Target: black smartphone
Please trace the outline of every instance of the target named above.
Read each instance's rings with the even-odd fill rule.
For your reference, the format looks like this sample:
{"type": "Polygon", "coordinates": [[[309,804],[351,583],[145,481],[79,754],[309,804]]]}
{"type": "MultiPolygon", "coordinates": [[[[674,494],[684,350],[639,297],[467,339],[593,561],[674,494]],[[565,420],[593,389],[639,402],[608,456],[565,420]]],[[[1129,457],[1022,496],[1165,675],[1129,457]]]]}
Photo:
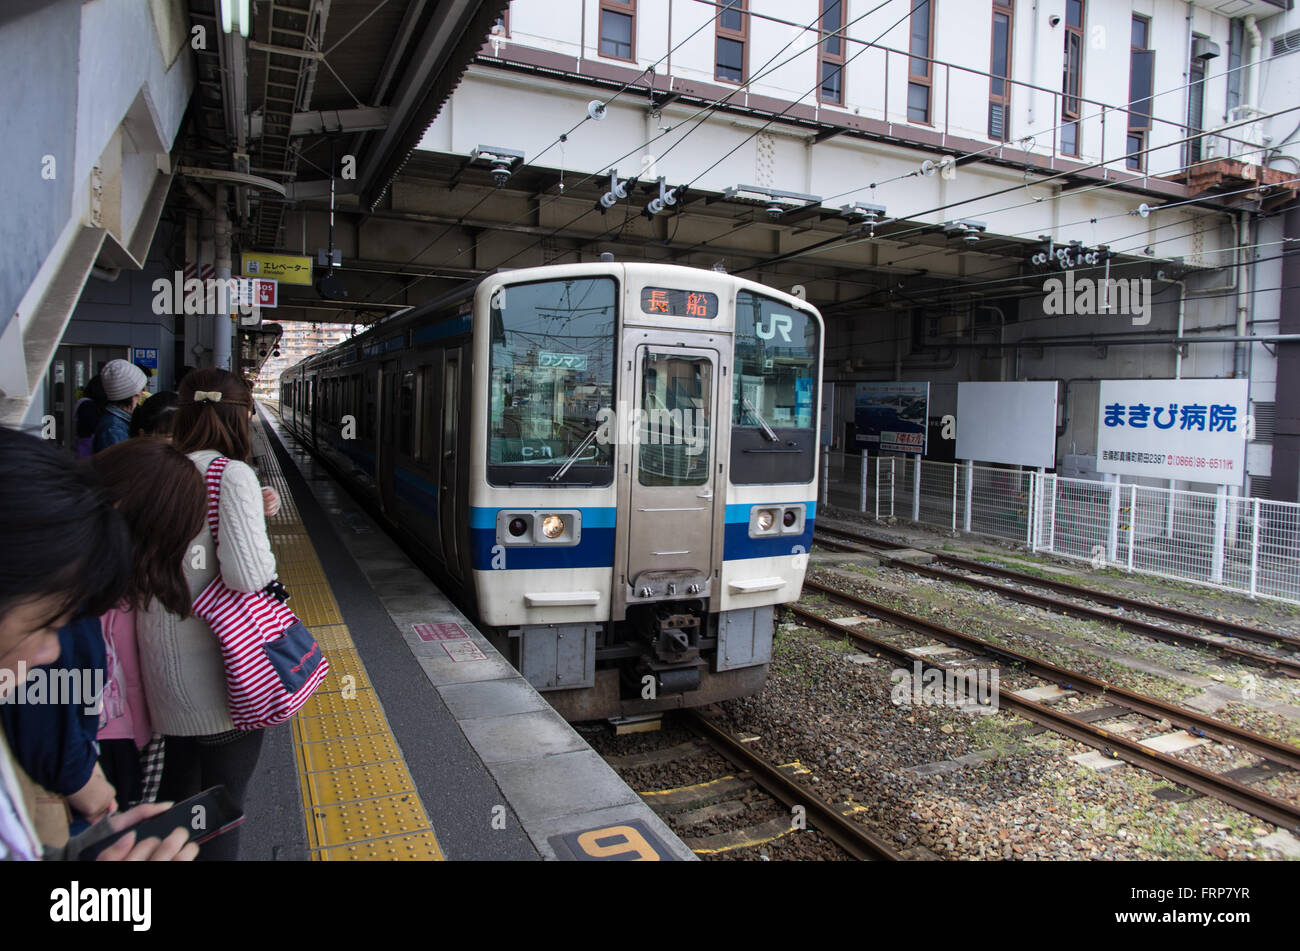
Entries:
{"type": "Polygon", "coordinates": [[[142,821],[126,829],[111,834],[84,849],[78,857],[79,860],[92,860],[128,832],[135,831],[137,843],[147,838],[163,839],[179,827],[189,829],[189,841],[201,844],[226,832],[240,824],[245,818],[223,785],[218,785],[175,805],[168,811],[142,821]]]}

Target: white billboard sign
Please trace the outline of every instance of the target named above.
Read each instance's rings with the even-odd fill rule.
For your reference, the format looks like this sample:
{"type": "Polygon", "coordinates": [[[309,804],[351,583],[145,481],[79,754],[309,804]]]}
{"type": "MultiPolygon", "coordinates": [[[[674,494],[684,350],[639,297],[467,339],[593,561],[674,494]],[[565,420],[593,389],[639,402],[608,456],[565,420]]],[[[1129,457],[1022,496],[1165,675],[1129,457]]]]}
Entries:
{"type": "Polygon", "coordinates": [[[1097,469],[1101,472],[1228,485],[1241,485],[1245,474],[1246,420],[1248,409],[1248,380],[1186,379],[1182,380],[1121,380],[1100,382],[1097,458],[1097,469]]]}
{"type": "Polygon", "coordinates": [[[958,386],[957,441],[955,454],[957,459],[1046,468],[1055,467],[1057,411],[1057,384],[1054,380],[1028,382],[960,382],[958,386]]]}

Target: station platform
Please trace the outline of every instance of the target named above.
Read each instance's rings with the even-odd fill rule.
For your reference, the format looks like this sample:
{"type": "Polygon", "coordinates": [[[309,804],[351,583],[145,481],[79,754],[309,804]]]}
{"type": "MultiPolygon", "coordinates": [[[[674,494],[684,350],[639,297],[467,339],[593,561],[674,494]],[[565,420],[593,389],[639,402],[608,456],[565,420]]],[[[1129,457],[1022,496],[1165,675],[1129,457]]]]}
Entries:
{"type": "Polygon", "coordinates": [[[289,605],[317,636],[332,670],[310,701],[290,723],[270,729],[246,798],[240,860],[544,860],[629,859],[690,860],[696,857],[483,636],[269,411],[261,407],[254,428],[254,461],[263,482],[278,490],[282,509],[267,522],[281,580],[293,595],[289,605]]]}

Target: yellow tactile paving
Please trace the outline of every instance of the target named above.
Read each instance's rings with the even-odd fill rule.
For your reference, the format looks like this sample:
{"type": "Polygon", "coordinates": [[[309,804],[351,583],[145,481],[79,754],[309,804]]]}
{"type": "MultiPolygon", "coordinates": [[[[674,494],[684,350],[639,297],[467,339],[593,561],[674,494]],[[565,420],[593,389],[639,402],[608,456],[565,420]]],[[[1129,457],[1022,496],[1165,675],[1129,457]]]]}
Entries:
{"type": "Polygon", "coordinates": [[[399,795],[410,791],[409,777],[399,759],[390,762],[302,774],[302,784],[305,799],[322,806],[384,796],[399,795]]]}
{"type": "Polygon", "coordinates": [[[381,839],[371,839],[347,846],[321,850],[320,858],[327,861],[344,860],[437,860],[442,858],[436,841],[430,833],[415,834],[381,839]]]}
{"type": "Polygon", "coordinates": [[[290,606],[312,631],[331,664],[331,672],[292,722],[296,760],[306,816],[307,835],[312,860],[440,860],[444,857],[377,696],[368,677],[289,492],[288,485],[260,427],[253,434],[265,479],[281,496],[281,509],[267,524],[280,578],[292,595],[290,606]]]}

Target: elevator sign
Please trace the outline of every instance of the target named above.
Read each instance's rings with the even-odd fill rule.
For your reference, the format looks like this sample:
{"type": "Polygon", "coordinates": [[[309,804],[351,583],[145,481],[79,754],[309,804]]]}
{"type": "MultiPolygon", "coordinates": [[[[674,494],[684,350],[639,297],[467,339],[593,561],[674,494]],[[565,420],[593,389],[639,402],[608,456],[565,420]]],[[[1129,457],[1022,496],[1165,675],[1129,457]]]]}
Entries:
{"type": "Polygon", "coordinates": [[[1097,470],[1102,472],[1238,486],[1243,482],[1247,436],[1248,382],[1243,379],[1194,379],[1190,380],[1121,380],[1100,382],[1097,458],[1097,470]]]}
{"type": "Polygon", "coordinates": [[[273,279],[290,284],[311,286],[312,282],[312,257],[258,252],[247,252],[242,255],[242,275],[248,277],[273,279]]]}

